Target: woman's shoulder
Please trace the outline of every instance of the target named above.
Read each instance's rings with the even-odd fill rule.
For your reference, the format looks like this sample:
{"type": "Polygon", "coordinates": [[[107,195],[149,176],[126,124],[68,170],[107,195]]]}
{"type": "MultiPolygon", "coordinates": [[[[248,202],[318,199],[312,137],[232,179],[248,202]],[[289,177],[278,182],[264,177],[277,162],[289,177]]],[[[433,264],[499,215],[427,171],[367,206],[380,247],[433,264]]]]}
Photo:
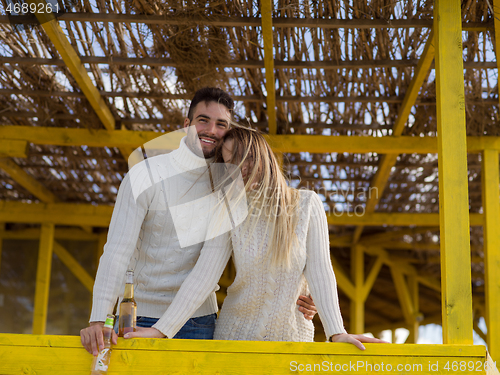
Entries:
{"type": "Polygon", "coordinates": [[[302,201],[306,200],[309,201],[313,200],[320,199],[319,196],[315,191],[307,189],[296,189],[296,191],[298,191],[299,196],[302,201]]]}
{"type": "Polygon", "coordinates": [[[314,191],[306,189],[297,189],[300,198],[300,202],[299,204],[303,211],[305,207],[309,209],[306,211],[310,211],[310,208],[314,206],[320,206],[324,209],[322,200],[321,199],[319,195],[314,191]]]}

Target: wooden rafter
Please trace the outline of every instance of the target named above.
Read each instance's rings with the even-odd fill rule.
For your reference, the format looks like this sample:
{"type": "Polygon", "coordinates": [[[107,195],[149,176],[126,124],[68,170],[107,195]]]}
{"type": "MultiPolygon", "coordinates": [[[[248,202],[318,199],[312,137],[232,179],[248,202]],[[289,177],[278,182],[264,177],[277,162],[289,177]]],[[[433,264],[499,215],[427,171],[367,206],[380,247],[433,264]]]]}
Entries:
{"type": "MultiPolygon", "coordinates": [[[[107,104],[97,89],[92,82],[85,68],[78,55],[61,28],[52,13],[36,13],[39,22],[55,47],[80,88],[104,126],[109,131],[115,130],[115,119],[107,104]]],[[[35,4],[36,8],[42,5],[42,9],[46,8],[46,0],[28,0],[30,4],[35,4]]],[[[120,150],[125,159],[127,159],[132,150],[124,148],[120,150]]]]}
{"type": "MultiPolygon", "coordinates": [[[[337,152],[358,153],[374,152],[384,154],[419,153],[437,153],[437,137],[417,137],[405,136],[395,137],[391,136],[381,137],[325,136],[319,135],[271,135],[266,137],[275,152],[282,152],[295,153],[300,152],[323,153],[337,152]]],[[[156,132],[144,131],[127,131],[119,130],[113,131],[70,128],[15,126],[0,126],[0,141],[7,145],[9,141],[48,145],[66,146],[113,147],[128,147],[135,148],[164,134],[156,132]]],[[[486,149],[490,149],[500,151],[500,137],[467,137],[467,152],[472,153],[479,153],[486,149]]]]}
{"type": "MultiPolygon", "coordinates": [[[[94,13],[87,12],[75,13],[69,12],[58,16],[58,20],[63,21],[94,22],[113,23],[117,22],[128,23],[140,23],[160,25],[181,25],[196,22],[200,24],[222,27],[261,26],[261,18],[257,17],[238,17],[237,19],[233,17],[213,16],[209,18],[197,18],[192,16],[188,18],[176,17],[171,17],[164,15],[116,14],[94,13]]],[[[432,20],[407,19],[405,20],[391,19],[390,21],[382,19],[353,19],[349,20],[335,19],[316,19],[306,18],[302,19],[281,17],[272,19],[273,24],[277,27],[294,27],[334,29],[376,29],[407,28],[432,28],[432,20]]],[[[26,24],[33,23],[33,17],[25,16],[18,16],[12,17],[4,16],[0,16],[0,24],[26,24]]],[[[480,23],[464,22],[463,29],[467,31],[487,31],[493,29],[493,22],[480,23]]]]}
{"type": "MultiPolygon", "coordinates": [[[[72,225],[74,226],[91,225],[97,227],[107,227],[109,224],[113,207],[101,205],[97,206],[90,204],[52,203],[43,204],[39,203],[26,203],[14,201],[0,201],[0,222],[31,223],[37,223],[52,222],[56,224],[72,225]]],[[[421,226],[438,225],[439,221],[439,214],[415,213],[368,213],[362,216],[358,216],[347,213],[339,215],[327,214],[328,223],[331,225],[360,225],[379,226],[386,225],[409,226],[421,226]]],[[[482,226],[484,223],[484,214],[470,213],[470,226],[482,226]]]]}
{"type": "MultiPolygon", "coordinates": [[[[405,97],[391,96],[364,96],[348,97],[326,96],[276,96],[276,102],[303,103],[402,103],[405,97]]],[[[0,95],[14,95],[30,97],[63,97],[67,98],[71,97],[80,98],[86,97],[83,93],[64,91],[23,90],[17,89],[0,89],[0,95]]],[[[191,95],[181,94],[164,94],[133,92],[99,92],[104,97],[115,97],[164,100],[162,99],[173,100],[190,99],[191,95]]],[[[468,104],[494,105],[498,105],[498,101],[496,98],[482,99],[476,99],[472,98],[465,101],[468,104]]],[[[266,99],[257,95],[250,95],[246,96],[233,96],[234,101],[251,102],[262,102],[266,99]]],[[[420,100],[415,105],[433,106],[437,103],[433,100],[420,100]]]]}
{"type": "Polygon", "coordinates": [[[22,186],[32,194],[43,202],[48,203],[54,203],[60,200],[49,190],[39,182],[27,173],[13,161],[8,158],[0,158],[0,168],[10,175],[12,179],[22,186]]]}
{"type": "MultiPolygon", "coordinates": [[[[417,99],[421,87],[429,71],[432,62],[434,58],[434,34],[432,31],[426,43],[423,53],[418,64],[411,82],[402,104],[399,110],[397,119],[393,131],[393,136],[401,136],[411,111],[417,99]]],[[[388,155],[382,155],[379,166],[375,175],[372,180],[371,187],[377,189],[377,194],[370,195],[365,208],[367,212],[374,212],[375,208],[382,197],[383,193],[391,174],[392,168],[396,163],[398,155],[394,154],[388,155]]],[[[359,242],[364,226],[360,226],[355,229],[353,237],[353,243],[359,242]]]]}

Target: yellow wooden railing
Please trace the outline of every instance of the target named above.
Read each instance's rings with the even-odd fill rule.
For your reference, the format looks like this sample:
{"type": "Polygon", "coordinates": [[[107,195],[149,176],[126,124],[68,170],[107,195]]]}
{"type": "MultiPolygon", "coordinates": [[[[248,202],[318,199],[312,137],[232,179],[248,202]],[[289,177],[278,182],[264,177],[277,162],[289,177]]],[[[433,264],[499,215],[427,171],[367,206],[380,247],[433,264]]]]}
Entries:
{"type": "MultiPolygon", "coordinates": [[[[246,374],[334,373],[355,374],[499,374],[484,346],[462,345],[366,344],[366,350],[362,351],[350,344],[330,343],[253,342],[241,341],[189,340],[141,339],[129,340],[119,339],[118,345],[114,347],[108,374],[246,374]]],[[[0,374],[75,374],[89,374],[92,357],[81,345],[79,337],[70,336],[0,334],[0,374]]]]}

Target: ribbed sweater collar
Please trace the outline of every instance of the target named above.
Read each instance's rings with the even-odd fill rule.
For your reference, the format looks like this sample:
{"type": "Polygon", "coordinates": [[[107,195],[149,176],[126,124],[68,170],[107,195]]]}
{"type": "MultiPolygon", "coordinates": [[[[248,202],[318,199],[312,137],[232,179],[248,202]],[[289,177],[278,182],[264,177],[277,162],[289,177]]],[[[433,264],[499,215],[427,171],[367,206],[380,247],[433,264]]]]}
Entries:
{"type": "Polygon", "coordinates": [[[207,159],[197,156],[194,152],[190,150],[186,143],[186,137],[181,139],[179,148],[172,153],[172,159],[176,168],[182,173],[193,177],[194,178],[198,178],[204,174],[206,175],[201,178],[208,177],[207,171],[208,165],[213,159],[207,159]]]}

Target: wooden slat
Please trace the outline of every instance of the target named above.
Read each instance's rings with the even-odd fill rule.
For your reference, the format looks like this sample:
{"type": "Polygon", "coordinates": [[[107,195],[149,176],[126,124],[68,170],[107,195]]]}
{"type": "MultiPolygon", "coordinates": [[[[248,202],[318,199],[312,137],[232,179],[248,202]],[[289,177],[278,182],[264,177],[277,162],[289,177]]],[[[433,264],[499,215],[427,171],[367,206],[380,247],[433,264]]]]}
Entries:
{"type": "MultiPolygon", "coordinates": [[[[166,365],[169,373],[238,374],[261,374],[268,373],[277,374],[325,372],[351,374],[375,373],[386,374],[392,373],[401,374],[449,373],[444,369],[447,363],[473,363],[482,366],[487,359],[487,353],[484,346],[447,345],[411,345],[365,344],[366,350],[362,351],[350,344],[342,343],[301,343],[201,340],[126,339],[118,338],[118,345],[113,348],[109,374],[165,374],[166,365]],[[379,370],[383,362],[385,371],[379,370]],[[374,365],[378,365],[378,371],[374,371],[374,365]],[[367,368],[366,364],[371,364],[372,368],[367,368]]],[[[2,370],[8,374],[34,373],[38,375],[53,374],[88,374],[92,358],[81,345],[79,336],[48,336],[0,334],[0,355],[2,355],[2,370]]],[[[484,368],[480,371],[460,371],[464,374],[486,374],[484,368]]]]}
{"type": "Polygon", "coordinates": [[[439,194],[440,217],[441,263],[443,330],[443,342],[449,344],[472,344],[472,307],[470,238],[467,160],[463,64],[462,53],[461,0],[436,0],[434,8],[434,29],[436,40],[436,83],[438,136],[439,194]]]}
{"type": "Polygon", "coordinates": [[[41,234],[40,238],[37,270],[36,279],[35,298],[33,320],[33,334],[45,334],[46,328],[48,306],[52,258],[54,239],[54,224],[42,224],[41,234]]]}
{"type": "MultiPolygon", "coordinates": [[[[252,26],[257,27],[261,26],[261,19],[257,17],[234,17],[212,16],[208,18],[192,16],[188,18],[178,17],[180,16],[171,17],[164,15],[152,15],[105,13],[77,12],[68,12],[58,16],[59,21],[100,22],[107,23],[112,22],[135,23],[139,23],[163,25],[179,25],[196,23],[223,27],[237,27],[252,26]]],[[[421,28],[432,28],[432,20],[426,19],[393,19],[389,20],[379,19],[353,19],[349,20],[335,19],[291,18],[280,17],[272,19],[276,27],[303,27],[308,28],[315,27],[327,29],[353,28],[361,29],[421,28]]],[[[463,22],[463,29],[466,31],[482,31],[493,30],[493,22],[487,22],[479,23],[477,22],[463,22]]],[[[27,16],[18,16],[10,17],[1,15],[0,18],[0,23],[16,24],[33,23],[33,17],[27,16]]]]}
{"type": "Polygon", "coordinates": [[[26,142],[17,140],[12,140],[4,139],[0,141],[0,158],[9,157],[27,158],[27,150],[28,146],[26,142]]]}
{"type": "MultiPolygon", "coordinates": [[[[404,99],[399,110],[397,119],[393,129],[393,136],[400,136],[404,129],[412,108],[415,104],[421,87],[429,71],[432,62],[434,58],[434,46],[435,42],[434,33],[431,32],[427,41],[425,47],[407,91],[404,99]]],[[[397,160],[397,155],[392,154],[390,155],[382,155],[377,171],[371,182],[371,187],[376,189],[377,193],[369,197],[365,208],[367,212],[374,212],[375,209],[382,196],[391,174],[392,169],[397,160]]],[[[363,231],[363,227],[357,227],[352,238],[354,243],[358,242],[363,231]]]]}
{"type": "Polygon", "coordinates": [[[365,300],[363,299],[364,283],[364,251],[361,246],[353,245],[351,248],[351,277],[354,287],[354,298],[351,298],[350,303],[350,311],[349,332],[353,334],[360,334],[364,333],[365,319],[365,300]]]}
{"type": "Polygon", "coordinates": [[[54,242],[53,251],[59,258],[69,269],[78,280],[92,293],[93,288],[94,280],[87,272],[69,252],[61,245],[57,242],[54,242]]]}
{"type": "Polygon", "coordinates": [[[0,169],[4,170],[11,178],[27,190],[32,194],[43,202],[50,203],[54,203],[60,200],[49,190],[39,182],[27,173],[19,166],[15,162],[10,159],[6,158],[0,158],[0,169]]]}
{"type": "MultiPolygon", "coordinates": [[[[38,20],[59,54],[88,101],[100,120],[106,130],[111,131],[115,129],[115,120],[113,115],[107,104],[93,83],[73,46],[69,42],[67,37],[52,14],[40,12],[35,14],[38,20]]],[[[34,4],[39,9],[46,9],[46,0],[28,0],[29,5],[34,4]]],[[[126,160],[133,150],[127,148],[119,149],[126,160]]]]}
{"type": "Polygon", "coordinates": [[[486,304],[485,314],[487,329],[487,339],[488,349],[492,357],[497,360],[500,360],[500,321],[498,318],[500,310],[500,285],[499,281],[500,269],[500,193],[499,156],[497,152],[493,150],[484,150],[482,157],[482,169],[483,207],[485,218],[485,224],[483,229],[484,255],[485,304],[486,304]]]}
{"type": "Polygon", "coordinates": [[[354,286],[349,277],[344,271],[340,264],[337,260],[333,254],[331,254],[331,259],[332,265],[335,275],[338,287],[351,299],[355,299],[355,291],[354,286]]]}

